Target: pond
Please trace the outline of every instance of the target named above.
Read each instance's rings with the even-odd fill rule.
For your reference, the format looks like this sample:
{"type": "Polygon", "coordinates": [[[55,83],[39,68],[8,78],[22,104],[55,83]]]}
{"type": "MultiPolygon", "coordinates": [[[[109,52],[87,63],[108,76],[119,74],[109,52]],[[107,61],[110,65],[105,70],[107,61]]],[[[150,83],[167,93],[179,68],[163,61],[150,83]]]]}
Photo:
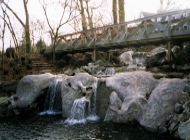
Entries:
{"type": "Polygon", "coordinates": [[[85,124],[67,125],[63,123],[66,119],[63,119],[61,115],[45,115],[41,116],[22,116],[9,118],[5,118],[0,120],[0,140],[20,140],[24,139],[29,140],[170,140],[174,140],[174,138],[167,136],[159,136],[155,133],[150,132],[139,126],[119,123],[107,123],[99,121],[100,122],[89,122],[85,124]]]}

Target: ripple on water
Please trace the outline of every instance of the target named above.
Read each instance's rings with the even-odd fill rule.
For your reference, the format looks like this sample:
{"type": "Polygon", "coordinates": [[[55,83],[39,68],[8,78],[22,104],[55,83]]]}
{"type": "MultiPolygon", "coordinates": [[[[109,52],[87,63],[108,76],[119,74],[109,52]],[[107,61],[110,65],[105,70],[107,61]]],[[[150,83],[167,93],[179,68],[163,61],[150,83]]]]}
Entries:
{"type": "Polygon", "coordinates": [[[98,122],[89,122],[85,124],[70,125],[66,125],[62,123],[65,121],[61,116],[62,115],[55,115],[51,116],[45,115],[44,116],[40,116],[20,118],[9,118],[1,119],[0,122],[0,140],[18,140],[22,139],[31,140],[52,140],[56,139],[67,140],[119,140],[137,140],[135,139],[142,140],[173,140],[173,138],[167,137],[157,137],[157,134],[149,132],[139,127],[130,126],[125,124],[108,123],[98,122]]]}

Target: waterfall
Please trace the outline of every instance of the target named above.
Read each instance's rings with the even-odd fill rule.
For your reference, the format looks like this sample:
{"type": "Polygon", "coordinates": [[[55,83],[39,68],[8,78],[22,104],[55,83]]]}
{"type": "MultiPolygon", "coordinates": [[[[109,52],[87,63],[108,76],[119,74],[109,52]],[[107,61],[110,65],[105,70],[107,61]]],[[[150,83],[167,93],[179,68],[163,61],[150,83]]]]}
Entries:
{"type": "Polygon", "coordinates": [[[77,124],[83,123],[83,124],[87,122],[88,121],[97,121],[99,119],[97,115],[96,114],[96,87],[93,95],[90,100],[86,99],[86,97],[82,97],[78,99],[75,99],[73,105],[71,109],[71,116],[67,119],[65,120],[64,124],[72,125],[77,124]]]}
{"type": "Polygon", "coordinates": [[[55,104],[55,98],[57,95],[58,89],[59,85],[58,87],[60,80],[61,82],[62,78],[63,77],[59,76],[55,78],[52,85],[50,86],[48,90],[46,99],[44,107],[45,111],[39,113],[39,115],[46,115],[46,114],[50,115],[61,114],[61,112],[56,110],[54,106],[55,104]]]}

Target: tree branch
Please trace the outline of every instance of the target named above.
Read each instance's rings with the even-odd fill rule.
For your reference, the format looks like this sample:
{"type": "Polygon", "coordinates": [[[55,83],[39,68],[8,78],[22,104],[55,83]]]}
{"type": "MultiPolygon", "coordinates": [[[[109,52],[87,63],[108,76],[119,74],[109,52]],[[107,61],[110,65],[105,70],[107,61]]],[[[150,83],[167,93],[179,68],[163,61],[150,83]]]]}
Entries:
{"type": "Polygon", "coordinates": [[[25,26],[25,25],[15,12],[3,1],[2,3],[8,8],[17,19],[21,24],[24,28],[25,26]]]}

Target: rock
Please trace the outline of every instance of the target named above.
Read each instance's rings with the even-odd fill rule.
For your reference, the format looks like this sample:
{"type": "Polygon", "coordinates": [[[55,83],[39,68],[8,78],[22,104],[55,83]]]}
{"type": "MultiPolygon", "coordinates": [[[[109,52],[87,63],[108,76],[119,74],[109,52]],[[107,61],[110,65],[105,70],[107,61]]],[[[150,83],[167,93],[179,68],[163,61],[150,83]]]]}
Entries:
{"type": "Polygon", "coordinates": [[[92,76],[87,73],[77,73],[76,75],[72,76],[63,76],[63,79],[61,83],[61,88],[62,106],[62,116],[65,117],[69,117],[71,114],[71,110],[74,100],[80,98],[84,96],[86,96],[87,99],[89,99],[94,95],[92,94],[96,94],[95,91],[97,87],[97,78],[92,76]],[[88,92],[89,90],[89,89],[93,92],[88,92]]]}
{"type": "Polygon", "coordinates": [[[138,52],[128,51],[123,53],[119,56],[120,62],[124,62],[126,64],[132,65],[132,64],[136,65],[141,64],[142,66],[145,62],[147,57],[147,53],[145,52],[138,52]]]}
{"type": "Polygon", "coordinates": [[[96,104],[97,114],[100,118],[101,119],[103,120],[104,119],[108,108],[110,103],[110,94],[114,91],[110,89],[111,88],[106,87],[105,78],[99,78],[97,88],[96,104]]]}
{"type": "Polygon", "coordinates": [[[180,123],[178,130],[179,135],[181,139],[188,139],[190,136],[190,119],[189,119],[185,122],[180,123]]]}
{"type": "Polygon", "coordinates": [[[149,71],[154,73],[158,73],[162,71],[160,68],[156,67],[152,67],[148,68],[149,71]]]}
{"type": "Polygon", "coordinates": [[[190,73],[187,77],[187,79],[190,79],[190,73]]]}
{"type": "Polygon", "coordinates": [[[145,110],[147,103],[147,97],[156,86],[157,82],[153,77],[151,73],[140,71],[135,71],[137,72],[120,73],[116,74],[111,77],[106,78],[106,86],[116,92],[109,98],[112,99],[112,96],[116,97],[115,93],[117,93],[118,99],[119,101],[119,98],[122,102],[121,109],[115,110],[113,112],[113,108],[117,108],[119,107],[114,105],[116,105],[113,101],[109,106],[109,108],[106,114],[106,119],[104,120],[108,120],[120,122],[127,122],[135,120],[140,121],[143,113],[145,110]]]}
{"type": "Polygon", "coordinates": [[[164,126],[160,126],[158,129],[158,134],[159,136],[167,133],[167,128],[164,126]]]}
{"type": "Polygon", "coordinates": [[[151,56],[150,54],[148,58],[147,56],[146,63],[147,68],[159,66],[164,63],[165,59],[166,61],[166,56],[167,52],[166,51],[163,51],[159,52],[151,53],[151,56]]]}
{"type": "Polygon", "coordinates": [[[156,74],[153,74],[153,77],[157,79],[160,79],[165,77],[165,75],[160,73],[156,74]]]}
{"type": "MultiPolygon", "coordinates": [[[[45,73],[47,74],[33,75],[28,75],[21,79],[17,87],[15,97],[16,95],[17,99],[16,101],[14,100],[10,101],[12,102],[12,106],[14,106],[14,108],[27,108],[31,104],[37,100],[39,96],[41,96],[43,94],[42,90],[49,87],[53,82],[53,81],[56,76],[49,73],[45,73]]],[[[12,99],[11,97],[10,99],[12,99]]]]}
{"type": "Polygon", "coordinates": [[[8,111],[8,109],[7,111],[9,103],[8,100],[10,98],[7,97],[0,97],[0,117],[3,117],[7,115],[8,111]]]}
{"type": "Polygon", "coordinates": [[[176,103],[175,106],[175,110],[174,108],[175,113],[180,114],[184,111],[183,110],[182,104],[176,103]]]}
{"type": "Polygon", "coordinates": [[[65,75],[72,76],[76,73],[72,72],[74,71],[72,70],[70,68],[68,69],[64,72],[65,75]]]}
{"type": "Polygon", "coordinates": [[[11,95],[15,93],[16,93],[16,89],[19,82],[20,81],[12,81],[8,82],[4,82],[0,83],[0,93],[6,93],[7,95],[11,95]]]}
{"type": "Polygon", "coordinates": [[[169,130],[171,134],[176,132],[178,130],[178,126],[179,122],[176,116],[173,116],[175,117],[171,119],[170,122],[168,129],[169,130]]]}
{"type": "Polygon", "coordinates": [[[165,125],[166,121],[166,118],[170,115],[174,113],[174,108],[176,103],[177,103],[181,96],[190,96],[186,94],[183,91],[187,82],[187,80],[179,79],[166,79],[164,78],[159,80],[159,83],[150,95],[147,105],[146,111],[143,114],[140,124],[148,128],[153,129],[151,130],[157,129],[157,126],[160,126],[165,125]]]}
{"type": "Polygon", "coordinates": [[[173,70],[173,68],[169,65],[161,65],[163,66],[159,66],[159,68],[167,72],[169,72],[173,70]]]}
{"type": "Polygon", "coordinates": [[[172,72],[174,73],[170,73],[165,76],[168,78],[181,78],[181,80],[184,76],[184,74],[182,73],[178,73],[172,72]]]}
{"type": "Polygon", "coordinates": [[[163,47],[157,47],[150,51],[150,54],[153,55],[157,54],[161,52],[165,52],[167,50],[163,47]]]}
{"type": "Polygon", "coordinates": [[[104,121],[112,121],[116,122],[118,121],[119,123],[118,116],[118,111],[121,110],[122,102],[121,100],[118,96],[116,92],[112,92],[110,96],[110,100],[109,107],[107,111],[106,115],[104,119],[104,121]]]}
{"type": "Polygon", "coordinates": [[[133,58],[132,57],[133,51],[128,51],[123,53],[119,56],[120,62],[124,62],[126,64],[133,64],[133,58]]]}
{"type": "Polygon", "coordinates": [[[190,65],[188,64],[183,65],[185,66],[177,66],[177,69],[181,71],[190,71],[190,65]]]}

